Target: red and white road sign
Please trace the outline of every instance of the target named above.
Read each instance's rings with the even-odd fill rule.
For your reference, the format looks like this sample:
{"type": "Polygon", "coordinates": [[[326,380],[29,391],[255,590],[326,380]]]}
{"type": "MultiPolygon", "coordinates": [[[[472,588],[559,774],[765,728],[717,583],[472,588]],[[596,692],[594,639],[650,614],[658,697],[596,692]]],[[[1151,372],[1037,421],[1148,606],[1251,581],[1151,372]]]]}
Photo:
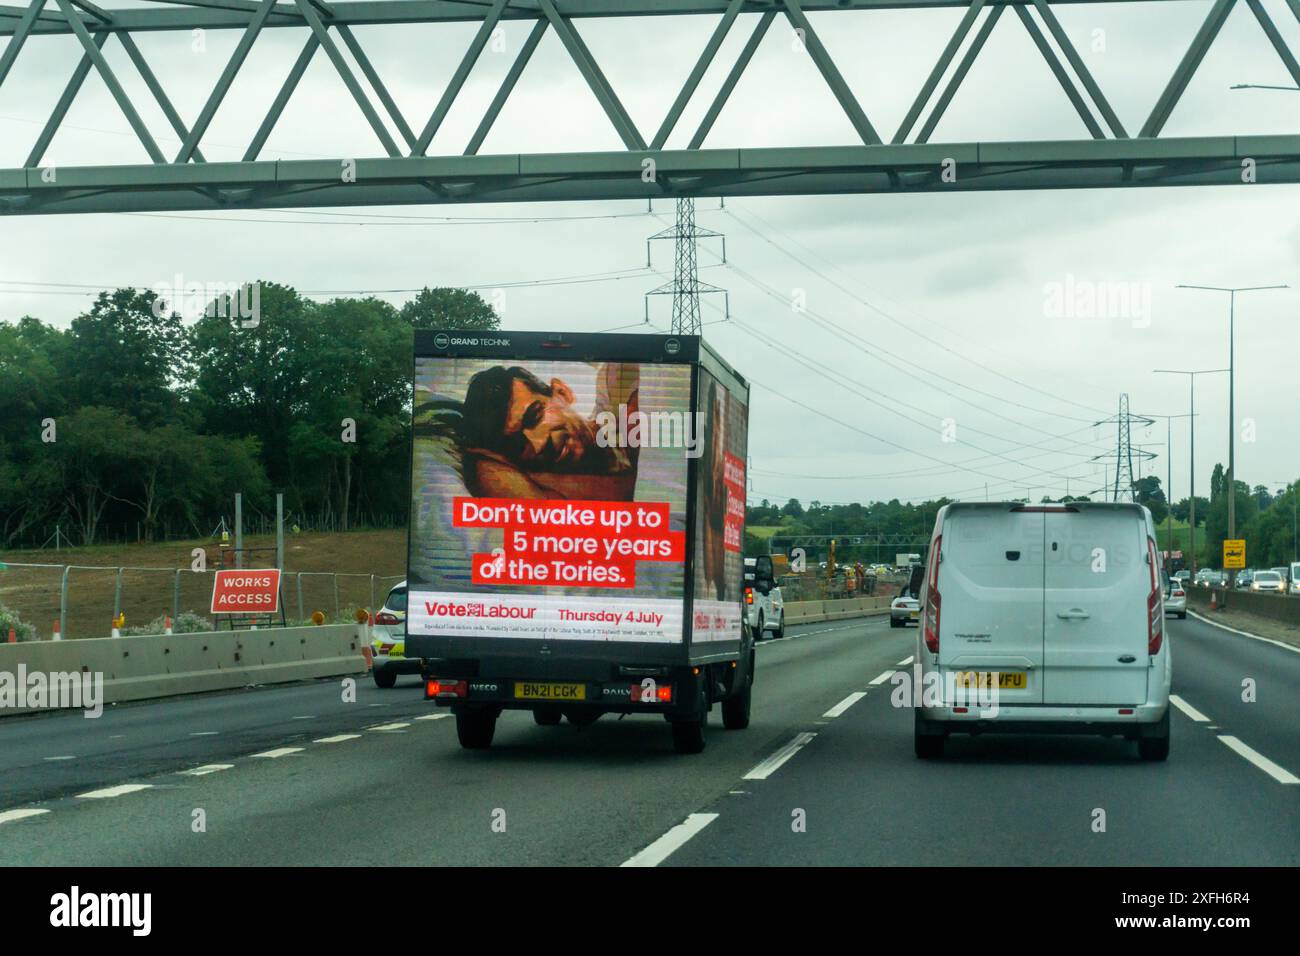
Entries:
{"type": "Polygon", "coordinates": [[[278,612],[280,569],[216,570],[210,613],[273,614],[278,612]]]}

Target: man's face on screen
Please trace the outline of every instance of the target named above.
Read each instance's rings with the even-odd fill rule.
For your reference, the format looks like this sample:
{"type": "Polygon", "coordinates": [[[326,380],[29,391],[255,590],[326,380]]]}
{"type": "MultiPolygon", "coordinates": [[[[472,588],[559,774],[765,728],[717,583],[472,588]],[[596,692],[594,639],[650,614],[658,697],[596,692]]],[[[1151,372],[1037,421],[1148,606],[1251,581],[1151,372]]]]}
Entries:
{"type": "Polygon", "coordinates": [[[596,432],[595,425],[576,410],[572,390],[561,380],[555,377],[551,382],[551,396],[536,392],[520,379],[513,380],[505,427],[506,446],[511,457],[526,469],[567,472],[583,470],[592,464],[596,432]]]}

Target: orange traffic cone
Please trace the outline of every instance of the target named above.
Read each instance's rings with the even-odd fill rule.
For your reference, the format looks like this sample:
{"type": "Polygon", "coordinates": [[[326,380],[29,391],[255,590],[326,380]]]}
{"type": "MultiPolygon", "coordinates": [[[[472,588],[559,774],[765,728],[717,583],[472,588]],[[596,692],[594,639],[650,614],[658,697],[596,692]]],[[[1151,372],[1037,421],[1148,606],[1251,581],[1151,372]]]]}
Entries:
{"type": "Polygon", "coordinates": [[[363,657],[365,661],[367,671],[372,670],[373,664],[373,652],[371,646],[368,644],[364,644],[361,649],[363,657]]]}
{"type": "Polygon", "coordinates": [[[51,639],[57,641],[62,639],[60,622],[57,618],[53,623],[51,639]]]}
{"type": "Polygon", "coordinates": [[[1210,605],[1210,610],[1218,610],[1217,591],[1212,590],[1211,600],[1210,605]]]}
{"type": "Polygon", "coordinates": [[[166,615],[165,620],[165,635],[170,636],[173,634],[172,621],[171,617],[166,615]]]}
{"type": "Polygon", "coordinates": [[[8,632],[8,643],[12,644],[17,642],[16,633],[16,628],[11,627],[8,632]]]}

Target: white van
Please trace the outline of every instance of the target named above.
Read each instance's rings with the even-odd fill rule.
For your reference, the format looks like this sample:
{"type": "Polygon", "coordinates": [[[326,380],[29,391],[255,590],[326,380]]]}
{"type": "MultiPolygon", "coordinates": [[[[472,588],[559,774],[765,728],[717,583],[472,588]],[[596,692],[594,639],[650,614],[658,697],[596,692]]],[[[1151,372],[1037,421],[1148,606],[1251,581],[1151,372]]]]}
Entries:
{"type": "Polygon", "coordinates": [[[1013,503],[952,503],[938,511],[920,596],[921,618],[915,661],[922,688],[933,687],[933,694],[917,693],[915,748],[919,758],[940,757],[948,733],[1010,732],[1091,733],[1136,738],[1142,759],[1165,760],[1169,750],[1170,647],[1165,637],[1160,558],[1150,511],[1137,504],[1083,502],[1042,506],[1013,503]]]}

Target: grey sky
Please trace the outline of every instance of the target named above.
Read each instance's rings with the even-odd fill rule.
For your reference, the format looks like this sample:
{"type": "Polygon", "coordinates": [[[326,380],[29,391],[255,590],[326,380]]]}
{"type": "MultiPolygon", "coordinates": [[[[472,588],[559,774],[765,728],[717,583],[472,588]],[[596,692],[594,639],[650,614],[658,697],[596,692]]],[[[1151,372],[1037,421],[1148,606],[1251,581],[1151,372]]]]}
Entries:
{"type": "MultiPolygon", "coordinates": [[[[1300,284],[1300,191],[1255,183],[1232,188],[755,199],[699,202],[700,222],[726,234],[730,268],[716,265],[717,243],[701,245],[702,278],[730,290],[734,324],[710,324],[705,335],[756,386],[751,414],[752,497],[835,501],[963,495],[1021,496],[1093,491],[1103,471],[1087,459],[1114,446],[1114,428],[1092,428],[1129,392],[1135,412],[1186,413],[1186,379],[1150,375],[1154,367],[1208,368],[1226,364],[1227,297],[1173,289],[1179,281],[1218,285],[1300,284]],[[1131,284],[1151,297],[1141,315],[1052,318],[1045,305],[1050,284],[1131,284]]],[[[641,203],[401,207],[347,212],[339,217],[305,212],[0,218],[0,320],[31,314],[63,325],[88,304],[89,292],[32,283],[150,286],[182,274],[189,282],[270,278],[307,290],[383,290],[435,285],[482,285],[632,269],[630,276],[597,283],[507,288],[503,297],[505,328],[603,330],[640,321],[643,293],[664,278],[644,271],[645,238],[671,221],[672,203],[661,200],[649,216],[641,203]],[[436,217],[612,217],[466,225],[436,217]]],[[[1300,476],[1295,372],[1300,359],[1299,289],[1242,296],[1238,305],[1238,476],[1254,484],[1300,476]]],[[[1136,131],[1209,7],[1209,0],[1054,7],[1129,132],[1136,131]]],[[[1077,138],[1082,127],[1018,20],[1007,14],[936,132],[935,141],[1077,138]]],[[[812,19],[878,131],[888,140],[961,13],[951,10],[817,15],[812,19]]],[[[1293,133],[1300,128],[1300,93],[1228,90],[1232,82],[1288,83],[1288,74],[1245,5],[1238,4],[1164,132],[1168,136],[1293,133]]],[[[809,60],[778,20],[706,146],[850,144],[854,134],[809,60]]],[[[716,20],[700,18],[581,21],[578,27],[644,135],[652,135],[716,20]]],[[[548,33],[482,152],[619,149],[617,138],[553,33],[548,33]]],[[[424,125],[474,26],[359,28],[356,32],[413,127],[424,125]]],[[[263,158],[379,155],[379,146],[327,61],[318,54],[263,158]]],[[[20,165],[78,56],[74,38],[32,39],[0,93],[0,168],[20,165]]],[[[202,145],[209,160],[238,159],[303,41],[303,30],[266,30],[202,145]]],[[[100,79],[92,75],[45,160],[62,166],[146,160],[100,79]]],[[[199,52],[188,33],[137,37],[183,117],[193,118],[237,40],[237,33],[212,31],[199,52]]],[[[507,24],[503,52],[486,52],[429,153],[459,153],[529,27],[507,24]]],[[[1207,494],[1210,469],[1227,454],[1226,375],[1198,380],[1197,485],[1207,494]]],[[[744,15],[668,144],[683,146],[751,27],[744,15]]],[[[176,142],[117,43],[107,53],[166,153],[176,142]]],[[[1174,423],[1174,495],[1187,494],[1187,424],[1174,423]]],[[[1264,2],[1292,49],[1300,52],[1300,25],[1281,0],[1264,2]]],[[[1140,442],[1165,442],[1164,423],[1135,432],[1140,442]]],[[[669,302],[652,301],[653,325],[667,327],[669,302]]],[[[671,270],[671,245],[654,249],[655,269],[671,270]]],[[[1161,456],[1143,469],[1166,475],[1165,446],[1150,448],[1161,456]]],[[[709,298],[705,318],[716,322],[722,299],[709,298]]]]}

